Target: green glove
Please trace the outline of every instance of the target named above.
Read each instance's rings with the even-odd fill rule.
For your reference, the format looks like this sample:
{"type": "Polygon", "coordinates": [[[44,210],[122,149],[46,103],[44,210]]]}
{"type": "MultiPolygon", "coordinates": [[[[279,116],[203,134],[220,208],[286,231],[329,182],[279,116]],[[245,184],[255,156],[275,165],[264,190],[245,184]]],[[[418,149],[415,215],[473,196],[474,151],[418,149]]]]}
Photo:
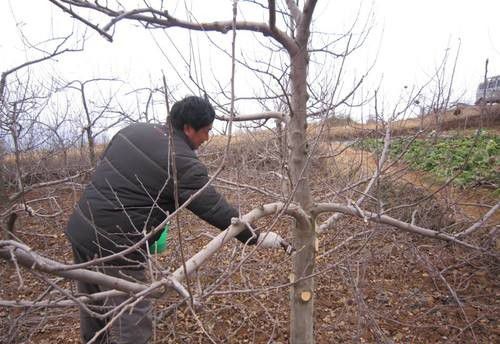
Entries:
{"type": "Polygon", "coordinates": [[[167,239],[169,230],[169,226],[170,225],[166,224],[160,236],[157,241],[156,241],[149,246],[150,253],[153,254],[157,254],[161,253],[165,251],[167,247],[167,239]]]}

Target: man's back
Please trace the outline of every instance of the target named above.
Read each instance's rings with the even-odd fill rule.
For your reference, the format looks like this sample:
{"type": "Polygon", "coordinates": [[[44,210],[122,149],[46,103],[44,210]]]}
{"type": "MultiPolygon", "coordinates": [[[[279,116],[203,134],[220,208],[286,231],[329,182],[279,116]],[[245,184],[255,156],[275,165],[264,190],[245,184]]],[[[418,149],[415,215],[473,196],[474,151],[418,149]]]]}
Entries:
{"type": "MultiPolygon", "coordinates": [[[[169,175],[169,141],[166,127],[149,124],[133,124],[117,133],[109,144],[89,184],[85,189],[67,227],[67,234],[72,243],[92,254],[106,255],[119,252],[142,238],[144,229],[150,230],[166,219],[165,211],[171,211],[173,207],[171,198],[172,190],[169,175]]],[[[191,149],[180,141],[177,149],[186,153],[191,149]]],[[[140,254],[137,252],[128,258],[143,260],[140,254]]]]}

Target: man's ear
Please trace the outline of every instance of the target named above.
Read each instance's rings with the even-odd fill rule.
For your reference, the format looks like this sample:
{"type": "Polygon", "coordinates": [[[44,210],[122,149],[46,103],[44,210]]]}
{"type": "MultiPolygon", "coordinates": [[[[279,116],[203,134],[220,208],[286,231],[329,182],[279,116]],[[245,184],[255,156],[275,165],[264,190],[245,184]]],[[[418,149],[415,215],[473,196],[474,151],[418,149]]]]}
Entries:
{"type": "Polygon", "coordinates": [[[186,135],[187,135],[193,131],[193,128],[188,124],[184,124],[183,130],[186,135]]]}

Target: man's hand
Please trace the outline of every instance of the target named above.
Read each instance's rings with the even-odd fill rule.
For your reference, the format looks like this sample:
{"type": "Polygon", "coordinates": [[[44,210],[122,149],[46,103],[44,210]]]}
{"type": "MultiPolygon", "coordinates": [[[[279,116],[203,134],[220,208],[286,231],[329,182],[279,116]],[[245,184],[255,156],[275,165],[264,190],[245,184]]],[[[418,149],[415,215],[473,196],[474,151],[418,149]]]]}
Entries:
{"type": "Polygon", "coordinates": [[[289,243],[278,234],[270,231],[271,232],[262,232],[258,234],[257,244],[262,247],[269,248],[283,248],[288,255],[292,254],[295,250],[291,244],[289,243]]]}

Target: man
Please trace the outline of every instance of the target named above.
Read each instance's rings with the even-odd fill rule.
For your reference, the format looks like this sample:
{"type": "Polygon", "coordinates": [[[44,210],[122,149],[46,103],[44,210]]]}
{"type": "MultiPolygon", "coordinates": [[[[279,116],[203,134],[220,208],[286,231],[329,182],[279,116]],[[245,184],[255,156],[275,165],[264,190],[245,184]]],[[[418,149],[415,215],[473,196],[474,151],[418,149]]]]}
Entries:
{"type": "MultiPolygon", "coordinates": [[[[216,113],[209,102],[191,95],[174,104],[171,111],[172,137],[173,147],[170,147],[168,126],[149,124],[133,124],[119,131],[110,142],[88,185],[85,189],[69,221],[66,232],[73,249],[75,262],[80,263],[121,252],[137,243],[149,232],[165,220],[167,212],[175,211],[174,179],[177,183],[176,187],[179,204],[183,203],[204,186],[209,181],[207,169],[197,157],[195,150],[208,139],[216,113]],[[175,155],[176,174],[174,178],[172,159],[175,155]]],[[[98,343],[147,343],[152,333],[151,304],[148,299],[137,303],[131,312],[126,312],[105,332],[99,338],[98,343]]],[[[232,218],[238,217],[238,212],[212,186],[208,187],[188,205],[188,209],[212,225],[222,230],[230,226],[232,218]]],[[[119,255],[98,269],[109,275],[134,281],[147,282],[144,266],[148,256],[146,242],[141,247],[126,254],[119,255]]],[[[264,236],[254,235],[248,228],[237,236],[238,241],[249,245],[260,243],[263,247],[291,249],[278,234],[270,232],[264,236]]],[[[80,310],[80,329],[82,341],[87,342],[106,326],[106,321],[92,316],[84,310],[80,310]]],[[[87,295],[107,290],[102,286],[77,282],[78,291],[87,295]]],[[[127,297],[113,297],[96,306],[118,306],[127,297]]],[[[157,233],[151,242],[158,239],[162,233],[157,233]]]]}

